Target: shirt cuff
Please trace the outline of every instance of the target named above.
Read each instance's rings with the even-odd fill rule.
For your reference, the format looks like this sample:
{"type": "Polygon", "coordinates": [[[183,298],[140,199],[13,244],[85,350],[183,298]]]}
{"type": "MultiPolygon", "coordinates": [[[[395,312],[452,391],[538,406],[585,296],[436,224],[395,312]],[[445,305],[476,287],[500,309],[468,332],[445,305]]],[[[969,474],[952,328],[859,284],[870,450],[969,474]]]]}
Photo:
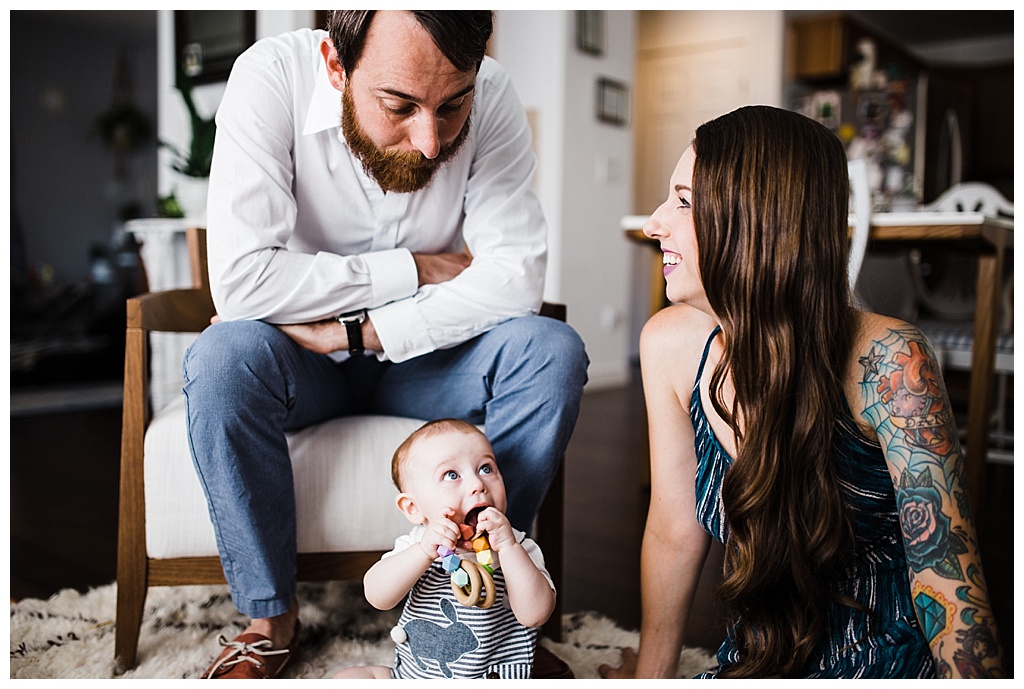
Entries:
{"type": "Polygon", "coordinates": [[[383,359],[398,363],[432,351],[436,349],[429,335],[427,324],[417,306],[415,298],[408,298],[369,311],[369,316],[383,350],[383,359]]]}
{"type": "Polygon", "coordinates": [[[376,306],[407,298],[415,294],[418,288],[418,276],[415,262],[409,249],[399,248],[397,249],[366,253],[361,255],[369,273],[372,290],[372,305],[376,306]]]}

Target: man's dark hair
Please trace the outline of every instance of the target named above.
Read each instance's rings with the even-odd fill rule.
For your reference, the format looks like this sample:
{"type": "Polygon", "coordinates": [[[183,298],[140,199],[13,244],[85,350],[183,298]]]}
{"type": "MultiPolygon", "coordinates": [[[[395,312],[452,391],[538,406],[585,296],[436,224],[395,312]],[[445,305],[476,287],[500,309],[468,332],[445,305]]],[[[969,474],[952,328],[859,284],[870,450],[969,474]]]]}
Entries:
{"type": "MultiPolygon", "coordinates": [[[[410,11],[429,34],[438,48],[457,70],[464,72],[478,69],[485,54],[486,46],[493,29],[493,12],[489,10],[468,11],[410,11]]],[[[333,10],[327,21],[327,29],[337,51],[341,65],[347,75],[353,72],[363,51],[367,32],[374,15],[375,10],[333,10]]]]}

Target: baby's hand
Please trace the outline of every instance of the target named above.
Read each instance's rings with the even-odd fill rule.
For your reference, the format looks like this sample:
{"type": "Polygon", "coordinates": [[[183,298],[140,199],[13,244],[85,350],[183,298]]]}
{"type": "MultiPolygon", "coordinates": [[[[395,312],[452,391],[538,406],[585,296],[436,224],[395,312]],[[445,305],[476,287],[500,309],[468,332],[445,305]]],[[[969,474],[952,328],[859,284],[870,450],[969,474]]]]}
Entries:
{"type": "Polygon", "coordinates": [[[478,532],[486,532],[491,549],[499,553],[503,550],[513,546],[517,543],[510,523],[505,514],[493,507],[488,507],[480,513],[476,526],[478,532]]]}
{"type": "Polygon", "coordinates": [[[426,526],[420,542],[421,548],[432,560],[439,556],[438,547],[453,551],[455,550],[457,541],[460,537],[460,530],[457,524],[451,519],[455,514],[454,510],[449,508],[441,516],[431,520],[426,526]]]}

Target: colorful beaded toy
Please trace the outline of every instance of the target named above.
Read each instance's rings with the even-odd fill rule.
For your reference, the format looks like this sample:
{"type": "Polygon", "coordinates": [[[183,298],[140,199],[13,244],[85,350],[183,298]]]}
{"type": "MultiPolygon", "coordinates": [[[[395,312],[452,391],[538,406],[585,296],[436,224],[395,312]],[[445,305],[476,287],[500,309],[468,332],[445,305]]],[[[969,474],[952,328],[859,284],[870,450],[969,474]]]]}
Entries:
{"type": "Polygon", "coordinates": [[[493,559],[486,533],[473,534],[471,527],[461,525],[464,537],[470,538],[476,557],[476,562],[462,559],[454,552],[442,546],[438,546],[438,554],[442,559],[442,564],[446,572],[450,573],[452,590],[458,602],[467,607],[477,606],[483,609],[489,608],[494,602],[496,594],[496,588],[493,581],[493,559]]]}

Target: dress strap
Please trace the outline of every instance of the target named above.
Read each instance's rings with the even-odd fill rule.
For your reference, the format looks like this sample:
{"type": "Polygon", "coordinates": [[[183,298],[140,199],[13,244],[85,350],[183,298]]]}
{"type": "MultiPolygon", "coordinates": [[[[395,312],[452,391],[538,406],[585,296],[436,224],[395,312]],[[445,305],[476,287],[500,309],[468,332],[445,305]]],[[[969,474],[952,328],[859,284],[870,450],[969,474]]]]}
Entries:
{"type": "Polygon", "coordinates": [[[715,327],[715,328],[709,336],[704,348],[702,356],[695,379],[694,387],[696,388],[699,384],[701,379],[712,341],[721,330],[721,325],[715,327]]]}

